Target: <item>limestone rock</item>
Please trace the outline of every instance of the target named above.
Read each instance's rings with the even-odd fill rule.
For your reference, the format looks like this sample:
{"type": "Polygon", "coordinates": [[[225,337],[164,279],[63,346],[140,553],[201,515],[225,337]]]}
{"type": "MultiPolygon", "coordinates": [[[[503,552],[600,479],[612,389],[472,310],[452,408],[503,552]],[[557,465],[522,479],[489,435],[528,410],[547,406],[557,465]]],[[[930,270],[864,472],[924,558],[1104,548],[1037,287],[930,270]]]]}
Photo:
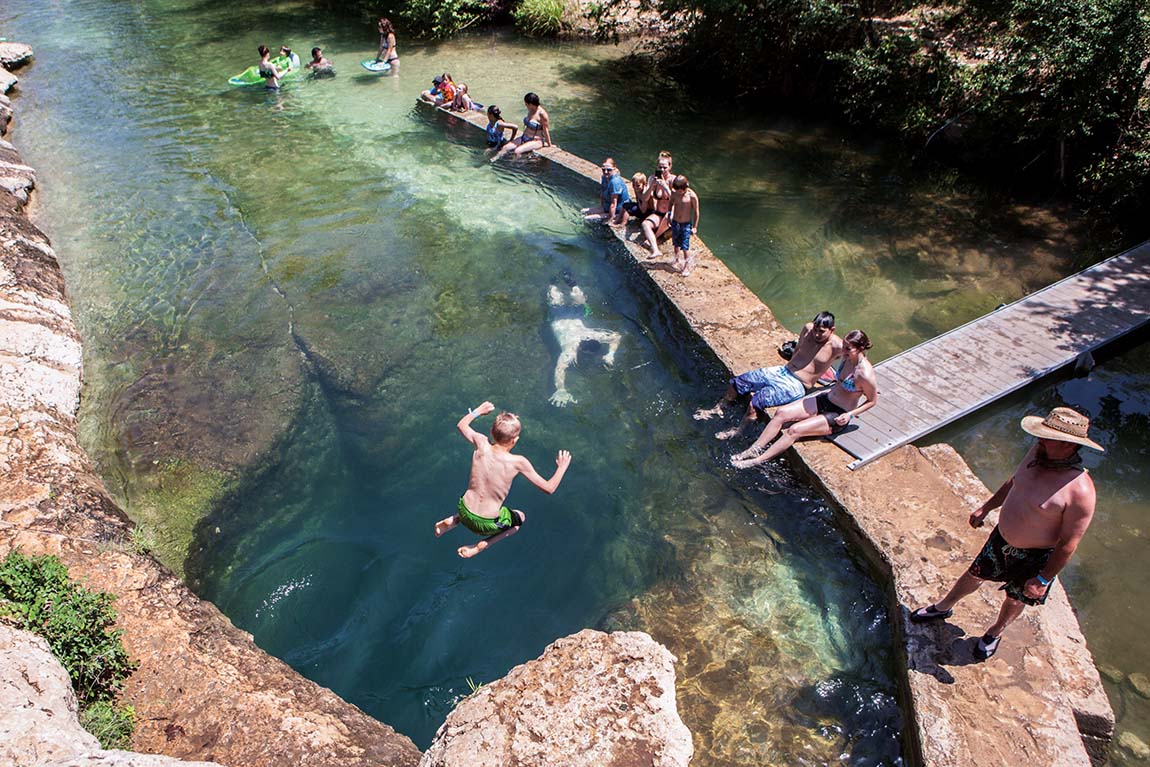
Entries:
{"type": "Polygon", "coordinates": [[[1135,735],[1128,731],[1122,731],[1117,738],[1117,743],[1120,748],[1128,752],[1137,759],[1144,760],[1150,758],[1150,745],[1148,745],[1135,735]]]}
{"type": "Polygon", "coordinates": [[[1127,679],[1130,685],[1134,690],[1138,694],[1144,698],[1150,698],[1150,678],[1145,674],[1140,672],[1130,673],[1127,679]]]}
{"type": "Polygon", "coordinates": [[[10,99],[0,91],[0,136],[3,136],[7,131],[7,129],[13,115],[13,111],[10,99]]]}
{"type": "Polygon", "coordinates": [[[512,669],[507,676],[486,686],[460,703],[440,728],[419,767],[500,767],[511,764],[529,766],[599,767],[603,765],[650,765],[654,767],[687,766],[693,754],[692,736],[679,717],[675,703],[674,656],[644,632],[605,633],[587,629],[551,644],[540,658],[512,669]]]}
{"type": "Polygon", "coordinates": [[[2,68],[0,68],[0,94],[5,94],[19,82],[18,78],[13,74],[2,68]]]}
{"type": "Polygon", "coordinates": [[[77,702],[67,672],[52,654],[46,641],[32,634],[0,624],[0,765],[40,765],[47,767],[220,767],[213,763],[180,761],[170,757],[101,750],[95,737],[83,729],[77,717],[77,702]]]}
{"type": "Polygon", "coordinates": [[[0,624],[0,764],[35,764],[72,755],[79,752],[100,749],[97,740],[80,726],[77,716],[77,702],[67,673],[52,654],[46,641],[34,635],[0,624]]]}
{"type": "Polygon", "coordinates": [[[11,69],[21,66],[31,60],[33,53],[32,47],[26,44],[11,42],[0,42],[0,67],[11,69]]]}

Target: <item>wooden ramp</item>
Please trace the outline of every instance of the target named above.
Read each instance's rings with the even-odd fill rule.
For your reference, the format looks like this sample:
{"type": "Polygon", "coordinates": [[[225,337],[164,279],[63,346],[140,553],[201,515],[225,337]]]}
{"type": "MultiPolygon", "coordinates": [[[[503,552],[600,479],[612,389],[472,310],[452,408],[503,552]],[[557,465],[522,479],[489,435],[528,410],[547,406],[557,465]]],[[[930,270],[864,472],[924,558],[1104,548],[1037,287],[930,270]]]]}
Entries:
{"type": "Polygon", "coordinates": [[[857,459],[849,468],[860,467],[1075,361],[1083,353],[1093,351],[1150,322],[1150,240],[980,318],[901,353],[876,366],[880,395],[878,404],[855,422],[857,427],[831,439],[857,459]]]}

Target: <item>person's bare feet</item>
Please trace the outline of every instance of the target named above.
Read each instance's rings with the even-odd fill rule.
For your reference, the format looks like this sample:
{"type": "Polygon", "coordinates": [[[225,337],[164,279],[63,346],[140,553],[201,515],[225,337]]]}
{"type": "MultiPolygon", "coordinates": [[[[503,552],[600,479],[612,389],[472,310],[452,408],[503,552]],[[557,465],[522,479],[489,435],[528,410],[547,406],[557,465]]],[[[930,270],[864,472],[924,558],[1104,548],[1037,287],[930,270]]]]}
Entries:
{"type": "Polygon", "coordinates": [[[751,465],[760,461],[752,459],[758,458],[763,454],[763,449],[758,447],[754,446],[732,456],[731,463],[739,468],[743,468],[747,465],[751,465]]]}
{"type": "Polygon", "coordinates": [[[698,261],[694,258],[690,258],[685,261],[681,270],[681,274],[685,277],[689,275],[695,266],[698,261]]]}
{"type": "Polygon", "coordinates": [[[722,414],[722,406],[719,406],[708,409],[697,409],[693,415],[694,420],[709,420],[714,417],[722,414]]]}
{"type": "Polygon", "coordinates": [[[742,431],[738,426],[733,428],[727,429],[716,433],[714,438],[721,440],[728,440],[738,435],[742,431]]]}
{"type": "Polygon", "coordinates": [[[732,456],[731,465],[736,468],[743,469],[748,468],[763,463],[763,457],[759,456],[759,457],[744,459],[738,459],[732,456]]]}
{"type": "Polygon", "coordinates": [[[460,557],[465,558],[470,558],[481,552],[488,546],[488,542],[485,539],[472,546],[463,546],[458,548],[457,552],[460,557]]]}
{"type": "Polygon", "coordinates": [[[441,520],[435,524],[435,534],[437,538],[454,527],[456,523],[456,519],[453,517],[441,520]]]}

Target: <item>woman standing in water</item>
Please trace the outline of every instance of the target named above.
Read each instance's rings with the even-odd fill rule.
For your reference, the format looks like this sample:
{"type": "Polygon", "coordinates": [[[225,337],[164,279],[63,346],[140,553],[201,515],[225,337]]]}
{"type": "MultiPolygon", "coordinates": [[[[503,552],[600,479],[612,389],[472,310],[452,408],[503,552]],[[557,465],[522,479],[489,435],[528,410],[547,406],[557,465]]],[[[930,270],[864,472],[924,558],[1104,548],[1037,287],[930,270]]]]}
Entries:
{"type": "Polygon", "coordinates": [[[651,251],[651,259],[661,256],[657,238],[667,231],[670,225],[672,201],[671,196],[671,187],[674,176],[672,172],[672,157],[669,152],[663,151],[659,154],[656,172],[649,178],[641,203],[648,212],[641,222],[641,227],[651,251]]]}
{"type": "Polygon", "coordinates": [[[270,59],[270,49],[265,45],[259,45],[258,51],[261,58],[258,67],[259,75],[264,79],[266,89],[271,90],[278,90],[280,86],[280,81],[287,72],[278,68],[270,59]]]}
{"type": "Polygon", "coordinates": [[[750,448],[732,457],[731,462],[736,468],[745,468],[768,461],[781,454],[801,438],[831,435],[842,431],[852,419],[873,407],[878,399],[877,382],[873,367],[865,354],[872,344],[862,330],[851,330],[843,340],[843,360],[837,372],[837,382],[833,387],[818,394],[780,407],[760,436],[750,448]],[[776,441],[763,453],[764,447],[777,437],[776,441]],[[864,395],[866,401],[860,405],[864,395]]]}
{"type": "Polygon", "coordinates": [[[537,94],[530,92],[524,96],[524,102],[527,112],[523,120],[524,126],[523,133],[517,138],[507,143],[492,160],[498,159],[508,152],[513,150],[516,155],[521,155],[540,148],[551,145],[549,118],[547,111],[541,106],[541,100],[537,94]]]}
{"type": "Polygon", "coordinates": [[[395,32],[394,27],[388,18],[380,16],[377,25],[380,36],[380,42],[376,57],[376,61],[383,61],[391,65],[390,72],[394,75],[398,75],[399,65],[399,57],[397,52],[395,32]]]}

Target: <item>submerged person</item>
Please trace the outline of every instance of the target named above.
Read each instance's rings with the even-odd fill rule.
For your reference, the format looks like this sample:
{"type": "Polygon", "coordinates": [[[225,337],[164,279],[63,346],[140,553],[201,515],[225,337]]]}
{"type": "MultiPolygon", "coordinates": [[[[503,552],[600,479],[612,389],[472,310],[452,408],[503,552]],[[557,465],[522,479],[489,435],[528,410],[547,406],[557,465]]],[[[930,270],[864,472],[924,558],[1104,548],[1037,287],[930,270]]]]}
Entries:
{"type": "Polygon", "coordinates": [[[978,590],[986,581],[1001,582],[1005,593],[998,616],[973,647],[973,655],[983,661],[997,653],[1004,630],[1020,616],[1026,605],[1039,606],[1046,601],[1055,578],[1068,563],[1093,519],[1097,495],[1092,479],[1081,465],[1080,445],[1104,452],[1104,448],[1089,438],[1089,418],[1069,408],[1057,406],[1044,418],[1028,415],[1021,420],[1021,429],[1038,438],[1010,478],[986,501],[969,515],[970,527],[981,528],[990,512],[1001,506],[998,522],[979,554],[945,596],[934,603],[910,612],[910,621],[921,623],[949,618],[958,602],[978,590]]]}
{"type": "Polygon", "coordinates": [[[311,70],[314,76],[334,75],[333,63],[328,59],[323,56],[322,48],[317,46],[312,49],[312,58],[305,66],[306,69],[311,70]]]}
{"type": "Polygon", "coordinates": [[[398,75],[400,63],[396,45],[395,31],[391,21],[386,17],[380,17],[377,22],[377,27],[380,37],[379,47],[376,57],[376,61],[382,61],[391,65],[390,72],[394,75],[398,75]]]}
{"type": "Polygon", "coordinates": [[[515,124],[501,120],[501,111],[498,106],[492,105],[487,108],[488,125],[486,127],[487,143],[488,147],[498,150],[515,137],[519,129],[515,124]],[[505,132],[511,130],[511,136],[507,137],[505,132]]]}
{"type": "Polygon", "coordinates": [[[454,98],[450,104],[449,108],[453,111],[465,112],[470,111],[474,108],[474,103],[468,94],[468,87],[466,83],[460,83],[457,88],[454,98]]]}
{"type": "Polygon", "coordinates": [[[591,328],[585,324],[586,298],[578,285],[572,285],[568,297],[556,285],[550,285],[548,291],[549,317],[551,328],[560,350],[554,373],[555,392],[549,397],[552,404],[561,407],[577,402],[565,386],[567,370],[577,362],[579,349],[585,343],[595,343],[608,347],[603,359],[605,366],[612,367],[622,337],[618,332],[591,328]]]}
{"type": "Polygon", "coordinates": [[[852,330],[843,338],[843,360],[838,371],[836,385],[811,397],[780,407],[760,436],[748,449],[732,457],[731,464],[738,468],[746,468],[771,460],[784,452],[799,439],[839,433],[849,425],[852,419],[864,413],[878,402],[878,390],[874,370],[865,353],[873,345],[862,330],[852,330]]]}
{"type": "Polygon", "coordinates": [[[835,333],[835,317],[830,311],[820,311],[801,331],[793,352],[785,365],[755,369],[731,378],[725,395],[713,408],[697,410],[694,415],[695,420],[706,420],[723,413],[725,406],[733,404],[741,397],[751,394],[751,399],[742,422],[736,427],[716,433],[717,439],[728,439],[738,435],[752,422],[758,419],[758,412],[799,399],[815,386],[819,379],[843,353],[843,341],[835,333]]]}
{"type": "Polygon", "coordinates": [[[266,88],[270,90],[278,90],[280,86],[280,81],[287,72],[278,68],[271,60],[270,55],[270,49],[265,45],[261,45],[257,48],[261,58],[258,67],[258,73],[264,79],[266,88]]]}
{"type": "Polygon", "coordinates": [[[523,121],[524,131],[519,137],[508,142],[492,160],[498,159],[508,152],[513,150],[516,155],[521,155],[537,149],[551,145],[549,116],[546,109],[542,107],[540,97],[532,91],[524,95],[524,104],[527,110],[523,121]]]}
{"type": "Polygon", "coordinates": [[[528,459],[511,453],[521,435],[521,423],[514,413],[502,412],[497,416],[491,430],[492,442],[484,435],[470,428],[474,418],[494,412],[494,405],[486,400],[474,410],[470,410],[457,424],[458,431],[474,448],[467,492],[459,500],[457,513],[435,523],[435,536],[440,536],[460,524],[484,538],[473,546],[460,546],[457,551],[460,557],[469,558],[481,552],[491,545],[515,533],[525,521],[525,514],[519,510],[510,510],[504,504],[514,479],[521,474],[542,491],[551,494],[557,489],[571,461],[571,454],[565,450],[559,450],[556,460],[557,469],[550,479],[545,480],[536,471],[528,459]]]}

